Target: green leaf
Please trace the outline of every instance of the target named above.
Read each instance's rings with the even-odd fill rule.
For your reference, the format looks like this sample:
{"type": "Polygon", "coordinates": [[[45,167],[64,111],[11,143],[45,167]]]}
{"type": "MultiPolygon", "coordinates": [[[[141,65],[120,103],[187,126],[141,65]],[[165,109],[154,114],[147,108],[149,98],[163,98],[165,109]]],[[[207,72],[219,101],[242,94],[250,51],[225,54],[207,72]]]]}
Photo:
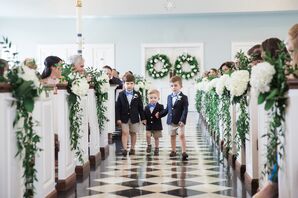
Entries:
{"type": "Polygon", "coordinates": [[[273,99],[277,94],[278,96],[278,90],[276,87],[275,90],[274,88],[266,98],[266,100],[268,100],[273,99]]]}
{"type": "Polygon", "coordinates": [[[258,99],[258,104],[260,104],[264,103],[265,99],[266,99],[266,95],[264,94],[259,94],[258,99]]]}
{"type": "Polygon", "coordinates": [[[34,106],[34,99],[32,98],[25,98],[24,101],[24,105],[25,109],[29,112],[33,112],[34,106]]]}
{"type": "Polygon", "coordinates": [[[267,100],[265,104],[265,109],[266,111],[270,110],[273,106],[275,102],[274,100],[267,100]]]}

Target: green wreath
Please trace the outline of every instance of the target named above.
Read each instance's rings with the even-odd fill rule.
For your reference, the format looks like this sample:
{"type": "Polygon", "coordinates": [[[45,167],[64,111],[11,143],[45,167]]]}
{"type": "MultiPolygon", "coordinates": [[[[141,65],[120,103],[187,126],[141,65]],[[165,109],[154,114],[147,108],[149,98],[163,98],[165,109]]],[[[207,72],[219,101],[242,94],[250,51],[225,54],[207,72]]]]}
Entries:
{"type": "Polygon", "coordinates": [[[168,57],[166,55],[160,54],[156,54],[158,55],[153,55],[152,57],[147,60],[146,68],[150,76],[154,78],[154,79],[163,78],[169,73],[170,69],[172,66],[170,62],[168,57]],[[155,68],[155,67],[158,62],[161,62],[163,64],[162,69],[161,71],[157,71],[155,68]]]}
{"type": "Polygon", "coordinates": [[[176,61],[174,67],[174,69],[176,73],[176,75],[178,75],[185,79],[190,79],[194,77],[199,71],[199,66],[198,62],[195,57],[188,54],[184,54],[180,56],[179,56],[176,61]],[[190,65],[191,69],[191,71],[187,72],[183,71],[182,66],[184,63],[188,63],[190,65]]]}

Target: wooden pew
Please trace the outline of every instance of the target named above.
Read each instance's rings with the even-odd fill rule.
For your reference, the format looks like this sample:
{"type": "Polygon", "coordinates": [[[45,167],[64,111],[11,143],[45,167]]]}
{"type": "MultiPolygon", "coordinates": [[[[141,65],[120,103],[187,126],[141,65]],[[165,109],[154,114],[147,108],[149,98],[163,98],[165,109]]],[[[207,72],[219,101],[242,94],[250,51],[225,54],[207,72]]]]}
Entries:
{"type": "Polygon", "coordinates": [[[283,159],[280,159],[280,163],[281,167],[279,173],[279,197],[284,198],[282,197],[291,198],[296,198],[298,195],[298,158],[297,154],[298,148],[297,118],[298,116],[298,79],[294,80],[288,80],[289,88],[290,88],[288,94],[289,100],[289,104],[287,109],[286,118],[286,128],[284,144],[285,146],[285,155],[283,159]]]}

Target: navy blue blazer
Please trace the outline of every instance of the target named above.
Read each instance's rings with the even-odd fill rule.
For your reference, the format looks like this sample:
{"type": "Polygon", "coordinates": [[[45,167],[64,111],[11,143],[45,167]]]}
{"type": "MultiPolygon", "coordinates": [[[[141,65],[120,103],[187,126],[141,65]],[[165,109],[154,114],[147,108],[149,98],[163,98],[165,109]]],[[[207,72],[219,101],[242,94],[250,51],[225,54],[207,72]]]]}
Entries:
{"type": "Polygon", "coordinates": [[[167,108],[163,111],[162,111],[160,115],[163,116],[168,115],[167,118],[167,124],[177,124],[180,122],[184,122],[182,123],[186,124],[186,121],[188,112],[188,108],[189,104],[188,101],[188,97],[181,92],[180,92],[176,101],[174,105],[172,103],[172,94],[169,95],[167,99],[167,108]]]}
{"type": "Polygon", "coordinates": [[[125,92],[125,90],[119,93],[116,104],[116,121],[119,120],[124,123],[128,123],[128,122],[130,118],[131,123],[137,123],[141,120],[145,120],[145,116],[144,114],[142,98],[139,92],[138,92],[134,90],[133,93],[133,97],[131,101],[130,106],[125,92]]]}
{"type": "Polygon", "coordinates": [[[146,130],[148,131],[157,130],[163,130],[161,118],[161,116],[158,118],[155,117],[155,114],[158,112],[162,112],[164,110],[164,106],[161,104],[157,103],[154,109],[151,114],[149,105],[146,106],[144,111],[145,113],[145,117],[147,122],[146,126],[146,130]]]}

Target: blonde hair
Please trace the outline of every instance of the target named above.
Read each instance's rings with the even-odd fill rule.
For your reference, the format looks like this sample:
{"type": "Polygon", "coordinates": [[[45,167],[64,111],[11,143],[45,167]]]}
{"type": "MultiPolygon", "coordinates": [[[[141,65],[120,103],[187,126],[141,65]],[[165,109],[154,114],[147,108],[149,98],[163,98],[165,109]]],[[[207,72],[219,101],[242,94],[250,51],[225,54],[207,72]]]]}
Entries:
{"type": "Polygon", "coordinates": [[[179,86],[182,86],[182,81],[181,77],[177,76],[173,76],[172,78],[171,76],[170,82],[173,83],[177,82],[181,85],[179,86]]]}
{"type": "Polygon", "coordinates": [[[159,99],[160,95],[160,92],[156,89],[152,89],[148,91],[148,96],[152,94],[156,94],[158,97],[159,99]]]}
{"type": "Polygon", "coordinates": [[[294,64],[298,64],[298,51],[297,53],[298,47],[298,24],[293,25],[290,29],[289,28],[288,34],[290,38],[289,39],[292,44],[294,49],[294,53],[292,55],[293,60],[294,64]]]}

